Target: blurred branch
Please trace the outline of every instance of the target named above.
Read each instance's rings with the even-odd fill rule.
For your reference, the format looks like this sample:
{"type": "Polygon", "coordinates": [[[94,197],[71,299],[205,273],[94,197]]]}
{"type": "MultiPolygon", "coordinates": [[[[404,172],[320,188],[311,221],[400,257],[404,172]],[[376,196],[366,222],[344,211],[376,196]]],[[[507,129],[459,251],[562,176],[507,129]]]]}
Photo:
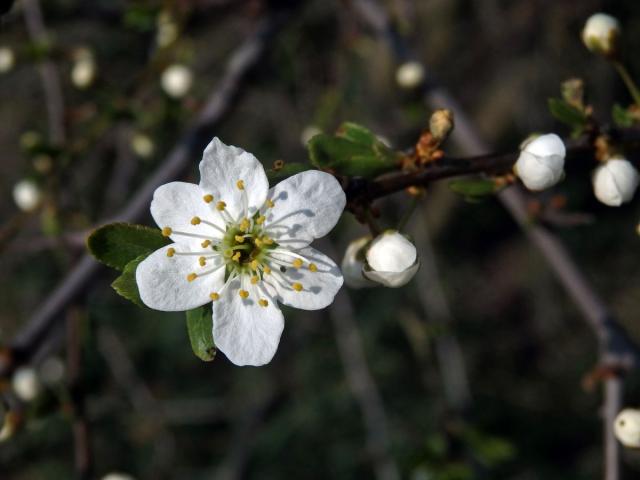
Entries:
{"type": "MultiPolygon", "coordinates": [[[[138,190],[125,207],[115,217],[102,222],[107,223],[116,221],[131,222],[143,217],[148,211],[150,201],[155,190],[159,186],[182,175],[184,171],[192,165],[192,159],[200,156],[203,149],[212,136],[212,131],[230,111],[239,93],[247,74],[258,62],[264,56],[267,46],[289,16],[291,10],[279,10],[270,13],[253,29],[252,33],[230,56],[223,77],[197,117],[155,172],[138,190]]],[[[9,361],[0,362],[0,377],[6,377],[20,364],[26,361],[37,352],[38,348],[57,321],[64,307],[87,287],[90,279],[99,271],[99,264],[87,253],[53,291],[43,304],[36,309],[33,316],[15,338],[11,346],[9,361]]]]}
{"type": "MultiPolygon", "coordinates": [[[[40,61],[39,70],[44,90],[49,129],[51,144],[59,146],[65,143],[65,134],[64,103],[62,89],[58,69],[54,62],[47,58],[40,61]]],[[[22,6],[28,33],[30,38],[33,43],[40,47],[50,48],[50,37],[44,24],[41,8],[38,0],[22,0],[22,6]]]]}

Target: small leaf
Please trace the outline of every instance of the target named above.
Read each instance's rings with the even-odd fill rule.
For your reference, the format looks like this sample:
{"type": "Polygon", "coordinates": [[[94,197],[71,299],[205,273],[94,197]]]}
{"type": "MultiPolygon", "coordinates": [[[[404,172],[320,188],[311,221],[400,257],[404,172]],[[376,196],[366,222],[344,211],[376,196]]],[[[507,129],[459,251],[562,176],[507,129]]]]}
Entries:
{"type": "Polygon", "coordinates": [[[587,122],[587,118],[586,114],[563,100],[556,98],[549,98],[548,103],[550,113],[559,121],[575,129],[583,129],[587,122]]]}
{"type": "Polygon", "coordinates": [[[347,139],[354,143],[364,146],[373,147],[375,143],[379,141],[375,134],[365,127],[352,122],[344,122],[339,128],[336,133],[336,136],[347,139]]]}
{"type": "Polygon", "coordinates": [[[111,285],[114,290],[120,295],[139,306],[144,307],[145,306],[141,299],[136,281],[135,274],[136,269],[140,262],[142,262],[149,254],[143,254],[130,262],[126,265],[123,272],[111,285]]]}
{"type": "Polygon", "coordinates": [[[133,260],[144,254],[145,256],[169,243],[168,239],[162,236],[160,230],[138,225],[122,223],[115,223],[100,227],[90,234],[87,240],[88,249],[96,259],[109,266],[122,271],[133,260]]]}
{"type": "Polygon", "coordinates": [[[186,312],[186,320],[189,338],[193,352],[197,357],[206,362],[211,361],[216,357],[216,349],[212,333],[212,311],[211,304],[206,305],[186,312]]]}
{"type": "Polygon", "coordinates": [[[477,201],[481,197],[491,195],[497,192],[499,188],[493,180],[478,178],[472,178],[470,179],[462,179],[451,181],[448,185],[451,190],[456,193],[462,195],[470,201],[477,201]]]}
{"type": "Polygon", "coordinates": [[[618,104],[614,104],[612,111],[612,117],[617,126],[624,128],[631,127],[634,123],[634,119],[629,110],[625,108],[618,104]]]}

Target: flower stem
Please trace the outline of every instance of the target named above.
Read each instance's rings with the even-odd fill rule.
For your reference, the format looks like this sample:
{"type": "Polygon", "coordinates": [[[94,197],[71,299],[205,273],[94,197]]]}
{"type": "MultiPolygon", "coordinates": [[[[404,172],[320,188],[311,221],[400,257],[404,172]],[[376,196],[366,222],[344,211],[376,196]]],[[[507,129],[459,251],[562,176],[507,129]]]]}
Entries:
{"type": "Polygon", "coordinates": [[[634,81],[625,65],[621,61],[617,60],[613,60],[613,65],[624,82],[636,105],[640,106],[640,90],[634,81]]]}

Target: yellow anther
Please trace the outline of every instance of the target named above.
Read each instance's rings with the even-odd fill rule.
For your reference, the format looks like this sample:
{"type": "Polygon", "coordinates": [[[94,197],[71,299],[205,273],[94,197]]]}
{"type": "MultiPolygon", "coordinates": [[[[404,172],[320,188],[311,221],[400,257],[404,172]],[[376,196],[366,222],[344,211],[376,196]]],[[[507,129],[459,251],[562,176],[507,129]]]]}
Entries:
{"type": "Polygon", "coordinates": [[[204,248],[206,248],[210,246],[212,242],[210,240],[206,240],[202,242],[201,245],[204,248]]]}
{"type": "Polygon", "coordinates": [[[236,242],[241,243],[243,243],[245,239],[244,237],[240,235],[237,235],[233,238],[235,238],[236,242]]]}
{"type": "Polygon", "coordinates": [[[254,241],[255,246],[259,248],[261,248],[263,243],[259,238],[255,238],[254,241]]]}
{"type": "Polygon", "coordinates": [[[302,291],[303,289],[303,285],[300,283],[296,282],[291,285],[294,290],[298,292],[302,291]]]}
{"type": "Polygon", "coordinates": [[[220,297],[220,295],[218,293],[214,292],[210,294],[210,299],[213,301],[217,301],[220,297]]]}
{"type": "Polygon", "coordinates": [[[231,258],[234,254],[233,250],[231,249],[226,249],[225,251],[224,249],[223,255],[228,258],[231,258]]]}
{"type": "Polygon", "coordinates": [[[258,283],[259,281],[259,277],[254,275],[255,276],[252,276],[250,280],[251,284],[255,284],[254,285],[258,283]]]}
{"type": "Polygon", "coordinates": [[[303,261],[300,259],[297,258],[293,260],[292,264],[296,269],[302,267],[303,265],[303,261]]]}
{"type": "Polygon", "coordinates": [[[239,296],[244,299],[245,299],[249,297],[249,292],[245,290],[239,290],[239,296]]]}
{"type": "Polygon", "coordinates": [[[241,256],[241,252],[237,252],[232,256],[232,260],[238,262],[240,261],[241,256]]]}
{"type": "Polygon", "coordinates": [[[201,223],[201,219],[197,216],[195,216],[191,219],[190,223],[193,225],[199,225],[201,223]]]}
{"type": "Polygon", "coordinates": [[[261,225],[265,222],[266,218],[264,215],[260,215],[255,221],[256,224],[261,225]]]}
{"type": "Polygon", "coordinates": [[[272,200],[268,199],[267,201],[266,199],[266,204],[268,208],[272,208],[276,205],[275,204],[272,200]]]}
{"type": "Polygon", "coordinates": [[[236,183],[237,188],[240,190],[244,190],[245,188],[245,186],[243,180],[238,180],[236,183]]]}
{"type": "Polygon", "coordinates": [[[248,219],[246,218],[245,218],[240,222],[239,226],[240,230],[241,230],[244,232],[248,231],[250,228],[250,223],[248,219]]]}
{"type": "Polygon", "coordinates": [[[214,198],[213,195],[209,194],[203,196],[203,199],[205,203],[210,203],[212,202],[214,198]]]}
{"type": "Polygon", "coordinates": [[[162,230],[162,235],[165,237],[167,237],[171,235],[173,231],[172,230],[170,227],[164,227],[162,230]]]}
{"type": "Polygon", "coordinates": [[[265,299],[259,299],[258,304],[263,307],[267,307],[268,305],[268,301],[265,299]]]}
{"type": "Polygon", "coordinates": [[[167,257],[173,257],[175,253],[176,252],[174,248],[169,248],[166,253],[167,257]]]}
{"type": "Polygon", "coordinates": [[[274,243],[273,239],[267,236],[263,236],[262,238],[262,242],[266,245],[270,245],[274,243]]]}
{"type": "Polygon", "coordinates": [[[204,266],[206,265],[206,261],[205,257],[201,256],[200,258],[199,256],[199,262],[200,266],[204,266]]]}
{"type": "Polygon", "coordinates": [[[222,211],[226,208],[226,203],[222,201],[218,201],[220,202],[217,202],[216,207],[217,210],[222,211]]]}
{"type": "Polygon", "coordinates": [[[270,274],[271,272],[271,268],[265,265],[263,268],[264,273],[266,274],[270,274]]]}
{"type": "Polygon", "coordinates": [[[252,270],[258,270],[259,264],[260,263],[256,260],[252,260],[249,265],[252,270]]]}
{"type": "Polygon", "coordinates": [[[317,272],[318,268],[315,263],[310,263],[308,267],[308,269],[312,272],[317,272]]]}
{"type": "Polygon", "coordinates": [[[187,276],[187,280],[190,282],[194,281],[197,277],[197,274],[195,273],[191,273],[187,276]]]}

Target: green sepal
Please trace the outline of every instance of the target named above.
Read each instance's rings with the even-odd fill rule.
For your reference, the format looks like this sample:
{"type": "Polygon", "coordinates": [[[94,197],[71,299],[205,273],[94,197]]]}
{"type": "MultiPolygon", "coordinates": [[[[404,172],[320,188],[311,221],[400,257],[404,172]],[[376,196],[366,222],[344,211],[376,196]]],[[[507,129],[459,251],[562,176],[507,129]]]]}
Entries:
{"type": "Polygon", "coordinates": [[[149,253],[146,253],[129,262],[125,267],[122,274],[111,284],[112,288],[121,296],[141,307],[145,307],[145,306],[140,297],[138,286],[137,287],[135,272],[137,267],[144,259],[148,257],[149,253]]]}
{"type": "Polygon", "coordinates": [[[186,321],[188,333],[192,349],[195,355],[202,360],[206,362],[214,360],[216,353],[216,349],[212,332],[212,307],[210,303],[203,306],[186,312],[186,321]]]}

